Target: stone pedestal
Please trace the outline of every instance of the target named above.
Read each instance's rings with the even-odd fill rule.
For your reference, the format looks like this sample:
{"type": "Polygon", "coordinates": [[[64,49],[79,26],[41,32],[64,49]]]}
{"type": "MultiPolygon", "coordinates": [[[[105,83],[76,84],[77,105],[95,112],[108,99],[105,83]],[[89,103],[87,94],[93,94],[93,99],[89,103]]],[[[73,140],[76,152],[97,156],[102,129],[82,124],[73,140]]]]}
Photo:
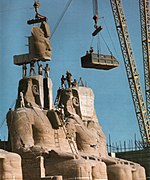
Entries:
{"type": "Polygon", "coordinates": [[[2,150],[0,150],[0,180],[9,180],[7,179],[16,180],[23,180],[22,173],[21,161],[21,157],[17,154],[16,153],[12,153],[2,150]]]}

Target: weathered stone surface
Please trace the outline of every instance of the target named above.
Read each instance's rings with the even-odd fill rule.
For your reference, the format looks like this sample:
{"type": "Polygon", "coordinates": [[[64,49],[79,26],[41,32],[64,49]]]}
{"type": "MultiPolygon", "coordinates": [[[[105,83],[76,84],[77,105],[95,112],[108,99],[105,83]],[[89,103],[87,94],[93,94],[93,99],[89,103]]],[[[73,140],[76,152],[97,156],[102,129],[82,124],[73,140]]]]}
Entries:
{"type": "Polygon", "coordinates": [[[18,96],[16,104],[16,109],[21,107],[21,104],[20,93],[23,93],[24,102],[24,106],[27,107],[32,107],[30,106],[43,108],[50,109],[52,108],[52,83],[51,79],[47,78],[43,78],[42,76],[36,76],[32,77],[32,76],[30,77],[21,79],[19,82],[18,92],[18,96]]]}
{"type": "Polygon", "coordinates": [[[51,54],[50,39],[49,41],[50,37],[50,32],[49,25],[45,22],[43,22],[40,27],[38,26],[33,26],[32,29],[32,34],[31,38],[29,42],[31,48],[29,49],[30,55],[31,53],[33,57],[40,59],[51,59],[51,54]]]}
{"type": "Polygon", "coordinates": [[[66,127],[68,131],[68,134],[75,139],[79,150],[83,152],[99,156],[105,156],[107,155],[106,146],[106,139],[101,127],[98,122],[98,120],[95,113],[94,104],[94,95],[91,89],[90,88],[82,87],[76,87],[78,88],[74,88],[65,90],[63,89],[59,91],[60,101],[59,103],[64,105],[64,112],[66,117],[66,127]],[[85,91],[85,96],[84,94],[85,91]],[[89,104],[87,103],[90,102],[89,104]]]}
{"type": "Polygon", "coordinates": [[[133,163],[120,159],[109,157],[106,148],[106,139],[96,115],[94,105],[94,95],[92,89],[85,87],[71,87],[67,89],[59,89],[57,97],[57,109],[53,109],[52,94],[52,84],[49,78],[44,79],[40,76],[24,78],[19,82],[18,93],[15,110],[10,110],[7,115],[7,121],[9,133],[9,142],[11,145],[12,151],[19,153],[22,158],[23,180],[42,179],[70,179],[111,180],[145,180],[145,173],[143,167],[135,163],[133,163]],[[29,169],[33,173],[28,173],[29,169]]]}
{"type": "Polygon", "coordinates": [[[28,37],[29,47],[29,53],[25,54],[17,55],[14,56],[14,64],[19,65],[28,64],[26,63],[31,63],[31,61],[40,61],[38,60],[45,61],[49,61],[51,60],[51,56],[52,52],[50,44],[50,29],[48,23],[42,21],[41,26],[33,26],[32,28],[31,35],[32,36],[28,37]]]}
{"type": "Polygon", "coordinates": [[[3,180],[9,180],[7,179],[14,180],[21,180],[23,179],[22,176],[21,158],[18,154],[14,153],[11,153],[0,149],[0,179],[3,180]]]}
{"type": "MultiPolygon", "coordinates": [[[[150,162],[148,160],[150,157],[150,149],[148,148],[147,148],[143,150],[130,151],[126,152],[120,152],[116,153],[116,156],[119,158],[128,159],[126,160],[133,161],[140,164],[145,168],[147,178],[148,177],[150,177],[150,162]]],[[[141,172],[140,175],[142,175],[141,172]]]]}

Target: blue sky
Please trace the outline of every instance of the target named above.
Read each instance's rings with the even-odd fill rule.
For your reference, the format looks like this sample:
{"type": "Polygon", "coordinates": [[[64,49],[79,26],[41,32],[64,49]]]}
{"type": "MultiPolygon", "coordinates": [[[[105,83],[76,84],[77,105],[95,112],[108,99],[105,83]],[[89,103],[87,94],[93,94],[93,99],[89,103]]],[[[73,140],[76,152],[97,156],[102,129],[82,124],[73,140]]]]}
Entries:
{"type": "MultiPolygon", "coordinates": [[[[52,53],[52,61],[50,62],[51,70],[50,76],[53,82],[53,94],[55,99],[57,89],[59,88],[61,75],[65,73],[67,69],[72,73],[73,77],[77,79],[81,76],[84,82],[87,82],[89,86],[93,89],[95,96],[95,106],[97,115],[100,123],[108,140],[109,133],[113,142],[116,142],[133,139],[135,133],[140,138],[138,126],[134,110],[123,61],[116,31],[113,17],[110,6],[109,0],[98,0],[99,6],[99,16],[104,17],[107,27],[107,29],[102,18],[98,22],[103,26],[102,35],[116,58],[120,61],[120,67],[107,71],[81,68],[80,57],[83,56],[90,46],[92,38],[93,27],[94,23],[92,19],[93,15],[92,0],[73,0],[70,6],[51,39],[52,53]],[[116,54],[107,30],[108,29],[118,54],[116,54]]],[[[8,110],[15,102],[17,94],[18,82],[21,78],[22,75],[20,67],[13,65],[13,55],[27,53],[28,49],[26,36],[30,35],[31,26],[27,25],[26,21],[34,17],[33,1],[29,0],[24,1],[16,0],[0,0],[0,64],[0,125],[4,121],[6,113],[8,110]]],[[[142,86],[144,91],[143,78],[143,70],[140,29],[139,16],[138,0],[127,0],[123,2],[128,24],[136,60],[141,79],[142,86]]],[[[40,14],[47,16],[52,32],[65,7],[68,0],[41,0],[40,14]]],[[[0,130],[0,138],[3,139],[7,137],[7,127],[5,122],[0,130]]],[[[101,45],[101,52],[105,54],[110,54],[102,39],[100,39],[101,45]]],[[[93,42],[93,46],[96,47],[96,38],[93,42]]]]}

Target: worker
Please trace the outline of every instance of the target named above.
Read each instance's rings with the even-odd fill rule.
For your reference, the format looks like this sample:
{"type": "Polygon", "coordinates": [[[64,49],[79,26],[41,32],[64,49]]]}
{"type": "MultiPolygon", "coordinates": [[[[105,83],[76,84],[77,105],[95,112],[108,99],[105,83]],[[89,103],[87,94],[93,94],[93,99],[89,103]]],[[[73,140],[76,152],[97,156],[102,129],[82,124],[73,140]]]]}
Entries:
{"type": "Polygon", "coordinates": [[[64,113],[64,105],[62,103],[59,107],[59,110],[58,108],[60,115],[60,117],[63,123],[64,123],[65,116],[64,113]]]}
{"type": "Polygon", "coordinates": [[[91,46],[89,52],[92,53],[94,52],[93,46],[92,48],[91,46]]]}
{"type": "Polygon", "coordinates": [[[22,69],[22,75],[23,79],[25,76],[26,78],[27,70],[26,64],[23,64],[22,69]]]}
{"type": "Polygon", "coordinates": [[[66,79],[68,83],[68,88],[70,88],[72,83],[72,74],[68,71],[66,71],[66,79]]]}
{"type": "Polygon", "coordinates": [[[48,64],[47,63],[45,69],[44,67],[45,73],[45,78],[48,78],[49,76],[50,68],[48,64]]]}
{"type": "Polygon", "coordinates": [[[65,75],[62,75],[61,80],[61,88],[63,89],[67,88],[66,87],[65,81],[67,79],[63,76],[65,75]]]}
{"type": "Polygon", "coordinates": [[[39,66],[38,64],[38,74],[41,75],[43,74],[43,68],[41,63],[39,66]]]}
{"type": "Polygon", "coordinates": [[[84,84],[81,77],[80,77],[78,82],[78,86],[83,86],[84,88],[84,84]]]}
{"type": "Polygon", "coordinates": [[[74,81],[72,83],[72,87],[77,87],[78,84],[76,79],[74,79],[74,81]]]}
{"type": "Polygon", "coordinates": [[[36,75],[35,68],[34,61],[31,61],[30,66],[30,76],[31,76],[33,72],[33,75],[36,75]]]}
{"type": "Polygon", "coordinates": [[[23,92],[20,92],[19,97],[20,106],[21,108],[25,107],[24,99],[23,92]]]}

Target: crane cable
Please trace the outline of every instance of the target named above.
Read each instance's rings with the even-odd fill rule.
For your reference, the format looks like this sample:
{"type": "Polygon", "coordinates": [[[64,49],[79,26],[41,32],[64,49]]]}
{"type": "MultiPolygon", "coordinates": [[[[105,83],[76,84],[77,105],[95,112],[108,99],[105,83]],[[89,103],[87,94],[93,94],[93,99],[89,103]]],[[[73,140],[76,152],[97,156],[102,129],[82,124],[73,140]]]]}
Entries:
{"type": "MultiPolygon", "coordinates": [[[[101,37],[104,42],[104,43],[106,46],[108,50],[111,55],[113,54],[109,47],[108,43],[106,42],[101,32],[100,32],[97,36],[97,50],[99,54],[99,50],[101,53],[100,39],[99,34],[100,34],[101,37]]],[[[108,27],[104,18],[105,17],[100,17],[102,18],[107,31],[109,37],[113,48],[118,59],[119,59],[118,56],[115,46],[110,33],[108,27]]],[[[93,43],[94,37],[93,35],[90,46],[91,48],[93,43]]]]}
{"type": "MultiPolygon", "coordinates": [[[[97,51],[98,55],[100,50],[101,53],[101,44],[100,46],[101,42],[100,44],[100,38],[98,33],[97,38],[97,51]]],[[[106,46],[110,54],[112,55],[112,53],[108,45],[103,36],[101,32],[100,31],[100,35],[101,37],[104,42],[104,43],[106,46]]],[[[93,36],[90,46],[90,48],[94,46],[93,45],[92,46],[94,38],[93,36]]]]}
{"type": "MultiPolygon", "coordinates": [[[[94,14],[93,18],[95,22],[94,28],[95,26],[96,30],[98,27],[98,23],[97,25],[99,17],[98,14],[98,4],[97,0],[93,0],[93,16],[94,14]]],[[[97,51],[98,55],[100,51],[101,53],[101,47],[99,33],[97,36],[97,51]]],[[[101,33],[100,34],[101,36],[104,42],[104,43],[106,46],[110,54],[112,55],[112,53],[108,45],[103,37],[101,33]]],[[[92,45],[93,40],[93,38],[91,43],[92,45]]],[[[91,45],[90,48],[92,47],[91,45]]]]}
{"type": "Polygon", "coordinates": [[[100,38],[98,33],[97,42],[97,50],[98,54],[101,54],[101,43],[100,38]]]}
{"type": "Polygon", "coordinates": [[[98,17],[98,5],[97,0],[93,0],[93,15],[97,15],[98,17]]]}
{"type": "Polygon", "coordinates": [[[104,17],[102,17],[103,21],[107,31],[112,44],[114,50],[118,59],[119,59],[118,56],[117,51],[115,47],[114,43],[112,39],[112,37],[109,30],[104,17]]]}
{"type": "Polygon", "coordinates": [[[69,0],[65,7],[65,8],[57,22],[54,27],[53,31],[52,31],[50,39],[52,38],[57,28],[64,16],[70,5],[72,1],[73,0],[69,0]]]}
{"type": "Polygon", "coordinates": [[[112,55],[112,53],[107,43],[102,35],[102,33],[100,33],[100,35],[102,39],[104,42],[104,43],[106,46],[110,54],[112,55]]]}

